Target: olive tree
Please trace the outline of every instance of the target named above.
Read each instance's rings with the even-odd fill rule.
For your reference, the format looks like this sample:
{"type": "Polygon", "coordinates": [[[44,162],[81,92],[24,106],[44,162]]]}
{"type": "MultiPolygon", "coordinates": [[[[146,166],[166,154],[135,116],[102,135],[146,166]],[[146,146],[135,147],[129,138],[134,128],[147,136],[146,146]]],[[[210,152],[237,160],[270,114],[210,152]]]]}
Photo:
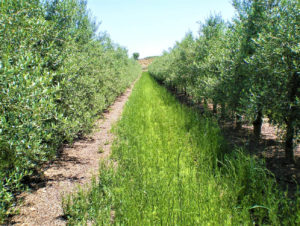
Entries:
{"type": "Polygon", "coordinates": [[[290,161],[294,162],[294,138],[299,133],[300,119],[300,85],[299,62],[300,56],[299,52],[300,34],[299,23],[300,15],[299,2],[295,0],[286,1],[284,0],[272,9],[270,19],[260,34],[255,40],[256,48],[256,53],[250,61],[254,65],[260,65],[257,69],[258,73],[263,74],[268,73],[267,84],[262,92],[266,98],[264,104],[268,116],[273,123],[282,126],[286,130],[285,139],[285,144],[286,158],[290,161]]]}

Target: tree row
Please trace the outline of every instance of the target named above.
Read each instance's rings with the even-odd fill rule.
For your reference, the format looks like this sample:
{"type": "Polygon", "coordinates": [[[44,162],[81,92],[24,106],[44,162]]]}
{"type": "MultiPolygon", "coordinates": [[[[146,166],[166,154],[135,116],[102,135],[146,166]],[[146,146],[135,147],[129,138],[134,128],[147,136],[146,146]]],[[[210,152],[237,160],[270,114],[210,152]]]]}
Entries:
{"type": "Polygon", "coordinates": [[[259,141],[263,119],[268,118],[271,123],[280,127],[285,133],[285,153],[288,160],[294,162],[294,149],[299,138],[300,114],[300,89],[299,68],[300,56],[299,52],[300,34],[299,24],[300,18],[299,2],[295,0],[248,0],[244,1],[234,0],[232,3],[236,11],[236,15],[231,22],[224,22],[220,15],[213,15],[200,25],[199,35],[195,37],[189,33],[171,49],[155,60],[149,68],[150,74],[168,86],[175,88],[178,92],[183,92],[196,102],[209,101],[213,104],[213,111],[219,113],[222,118],[230,113],[235,115],[237,126],[240,126],[241,120],[252,121],[255,140],[259,141]]]}
{"type": "Polygon", "coordinates": [[[22,182],[39,166],[44,162],[54,158],[60,146],[65,142],[69,142],[91,130],[94,122],[101,112],[111,104],[140,73],[140,66],[132,59],[128,59],[127,50],[113,43],[106,34],[100,34],[96,31],[98,26],[88,11],[84,0],[29,0],[0,1],[0,220],[5,215],[14,198],[15,192],[20,190],[22,182]]]}

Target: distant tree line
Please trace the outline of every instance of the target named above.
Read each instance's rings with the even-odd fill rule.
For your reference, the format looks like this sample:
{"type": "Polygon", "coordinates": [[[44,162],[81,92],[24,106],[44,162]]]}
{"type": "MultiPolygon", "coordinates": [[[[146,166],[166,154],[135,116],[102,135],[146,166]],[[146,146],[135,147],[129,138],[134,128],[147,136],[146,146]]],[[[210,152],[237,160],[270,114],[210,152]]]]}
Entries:
{"type": "Polygon", "coordinates": [[[191,34],[187,34],[183,40],[179,42],[169,51],[164,53],[161,57],[157,58],[149,68],[150,74],[165,84],[189,96],[196,102],[202,102],[211,101],[215,113],[220,109],[218,113],[223,118],[230,113],[235,115],[238,128],[242,119],[253,122],[255,140],[259,140],[263,118],[267,116],[271,123],[280,127],[285,131],[285,151],[287,160],[294,162],[294,148],[299,137],[300,115],[300,77],[299,70],[300,56],[299,52],[300,34],[300,14],[299,1],[295,0],[233,0],[233,5],[237,13],[232,22],[224,22],[220,15],[210,16],[200,27],[199,37],[194,38],[191,34]]]}
{"type": "Polygon", "coordinates": [[[111,104],[140,73],[140,66],[132,59],[128,59],[127,50],[113,43],[107,35],[98,35],[97,30],[97,24],[92,18],[86,6],[86,0],[18,0],[6,1],[0,0],[0,224],[3,220],[4,216],[8,214],[16,193],[21,189],[24,178],[31,175],[34,170],[44,162],[54,158],[59,147],[66,142],[71,142],[76,138],[91,130],[94,122],[101,112],[111,104]]]}

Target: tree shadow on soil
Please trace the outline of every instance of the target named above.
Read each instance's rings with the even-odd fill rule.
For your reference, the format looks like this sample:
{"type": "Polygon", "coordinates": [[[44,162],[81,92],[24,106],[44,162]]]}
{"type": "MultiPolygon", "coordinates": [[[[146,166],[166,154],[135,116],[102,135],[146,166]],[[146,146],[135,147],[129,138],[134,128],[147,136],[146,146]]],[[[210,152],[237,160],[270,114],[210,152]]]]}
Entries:
{"type": "Polygon", "coordinates": [[[44,172],[51,167],[65,167],[68,163],[77,164],[83,165],[87,163],[81,159],[73,156],[69,156],[64,150],[70,148],[83,148],[89,143],[95,142],[95,140],[90,137],[80,136],[71,143],[65,143],[57,150],[56,157],[54,160],[47,162],[36,170],[35,168],[31,175],[25,176],[22,180],[22,184],[29,188],[32,193],[42,188],[46,187],[48,182],[55,181],[61,181],[65,180],[76,181],[80,180],[80,178],[74,177],[70,177],[68,178],[61,175],[53,176],[49,177],[45,176],[44,172]]]}
{"type": "Polygon", "coordinates": [[[262,131],[262,135],[260,140],[258,143],[254,141],[253,135],[253,130],[251,126],[244,124],[241,129],[236,129],[233,121],[219,121],[219,125],[221,129],[223,135],[229,144],[232,148],[237,147],[241,147],[245,149],[249,154],[265,160],[267,168],[273,173],[277,181],[280,188],[285,191],[288,190],[290,196],[294,196],[295,192],[297,192],[298,187],[296,186],[300,185],[300,169],[299,165],[300,161],[300,152],[299,147],[295,152],[296,164],[292,164],[286,161],[285,156],[284,147],[284,143],[277,137],[275,132],[270,132],[262,131]]]}
{"type": "MultiPolygon", "coordinates": [[[[300,180],[300,145],[297,146],[295,153],[296,164],[292,164],[286,161],[284,149],[284,145],[277,135],[274,127],[265,122],[263,124],[262,134],[259,142],[255,142],[253,135],[253,130],[252,126],[244,122],[241,128],[237,130],[234,120],[229,119],[223,120],[218,119],[218,123],[221,129],[222,134],[232,150],[236,148],[243,148],[248,153],[265,161],[267,169],[272,172],[281,190],[288,191],[288,195],[292,198],[294,198],[296,193],[299,192],[300,180]]],[[[204,114],[218,118],[213,112],[211,103],[206,106],[202,104],[196,103],[189,97],[182,93],[177,93],[175,89],[168,88],[169,91],[172,92],[181,103],[193,108],[201,114],[204,114]]]]}
{"type": "Polygon", "coordinates": [[[75,157],[62,154],[55,160],[49,163],[44,167],[40,170],[35,170],[32,174],[32,175],[24,177],[22,181],[22,182],[26,187],[30,189],[30,192],[35,192],[40,189],[46,187],[49,182],[56,181],[62,181],[66,180],[73,181],[78,181],[82,178],[74,177],[66,177],[62,175],[64,174],[53,175],[49,177],[44,175],[44,171],[49,168],[54,166],[55,164],[55,167],[62,167],[71,162],[73,164],[79,164],[83,165],[87,163],[78,158],[75,157]]]}

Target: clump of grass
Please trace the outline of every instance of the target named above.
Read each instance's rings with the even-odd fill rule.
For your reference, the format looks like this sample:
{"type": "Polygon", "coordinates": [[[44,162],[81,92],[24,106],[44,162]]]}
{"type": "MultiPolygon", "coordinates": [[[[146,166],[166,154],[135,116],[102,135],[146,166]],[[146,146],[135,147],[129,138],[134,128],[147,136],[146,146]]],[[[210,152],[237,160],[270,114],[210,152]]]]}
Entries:
{"type": "Polygon", "coordinates": [[[98,153],[101,153],[99,154],[104,153],[104,150],[102,146],[99,146],[98,151],[98,153]]]}
{"type": "Polygon", "coordinates": [[[179,103],[165,88],[161,87],[148,75],[144,74],[134,89],[129,101],[126,105],[122,118],[115,129],[117,139],[114,144],[112,158],[118,161],[118,167],[111,167],[104,163],[100,164],[99,182],[94,182],[91,189],[84,193],[79,193],[64,203],[64,209],[69,218],[69,224],[85,224],[88,220],[97,224],[152,225],[160,224],[165,225],[215,225],[264,224],[277,225],[281,223],[293,225],[297,223],[297,207],[299,212],[299,205],[292,210],[290,201],[283,194],[277,190],[275,181],[266,169],[263,162],[260,162],[238,150],[230,152],[215,121],[201,116],[191,109],[179,103]]]}

